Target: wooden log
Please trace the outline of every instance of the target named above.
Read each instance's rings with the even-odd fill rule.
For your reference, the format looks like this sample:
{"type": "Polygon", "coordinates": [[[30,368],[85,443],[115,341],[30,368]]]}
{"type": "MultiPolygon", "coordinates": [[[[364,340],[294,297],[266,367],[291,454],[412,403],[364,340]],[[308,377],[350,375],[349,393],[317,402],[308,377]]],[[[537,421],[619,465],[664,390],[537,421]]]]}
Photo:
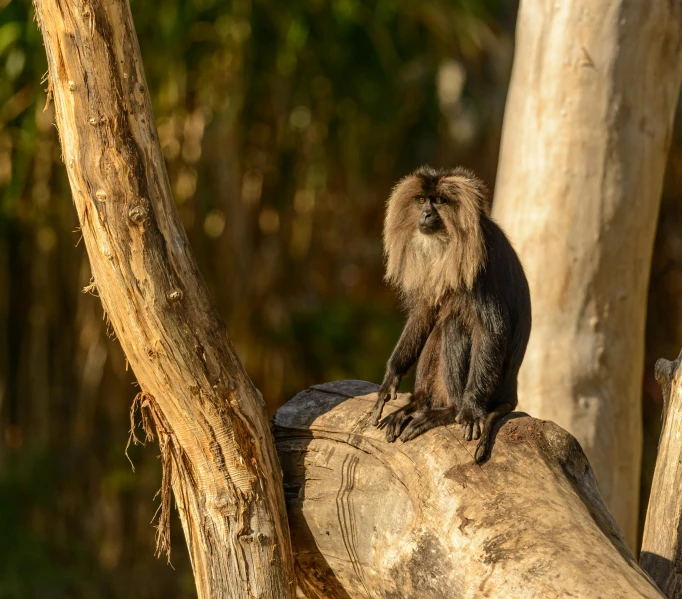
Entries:
{"type": "Polygon", "coordinates": [[[53,98],[64,159],[94,279],[90,289],[96,291],[142,388],[136,403],[141,409],[149,438],[155,421],[163,462],[162,505],[158,549],[170,551],[168,528],[172,486],[188,545],[199,598],[223,599],[251,597],[285,599],[295,595],[294,569],[281,485],[281,474],[263,402],[236,355],[199,272],[173,200],[160,146],[128,0],[35,0],[36,14],[44,39],[49,69],[49,92],[53,98]]]}
{"type": "MultiPolygon", "coordinates": [[[[282,467],[299,586],[304,597],[335,599],[361,598],[424,599],[497,597],[527,599],[565,597],[596,598],[600,597],[661,598],[659,590],[640,568],[601,497],[588,461],[575,438],[553,423],[515,413],[506,418],[496,433],[490,461],[478,467],[473,460],[476,442],[463,442],[459,426],[448,426],[435,429],[408,443],[387,444],[381,431],[367,423],[378,385],[359,381],[342,381],[309,388],[288,402],[275,414],[273,429],[282,467]]],[[[403,404],[407,395],[386,406],[387,413],[403,404]]]]}
{"type": "Polygon", "coordinates": [[[647,513],[640,557],[640,564],[651,576],[669,599],[682,599],[682,433],[682,371],[680,367],[682,352],[674,362],[663,359],[657,361],[655,371],[656,378],[662,388],[664,401],[663,424],[647,513]]]}

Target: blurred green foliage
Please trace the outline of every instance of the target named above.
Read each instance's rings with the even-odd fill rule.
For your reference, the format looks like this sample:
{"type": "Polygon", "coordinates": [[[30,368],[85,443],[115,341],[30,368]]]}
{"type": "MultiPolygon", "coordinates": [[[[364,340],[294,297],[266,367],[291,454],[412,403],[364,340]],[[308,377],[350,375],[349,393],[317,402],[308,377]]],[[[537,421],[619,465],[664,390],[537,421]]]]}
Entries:
{"type": "MultiPolygon", "coordinates": [[[[307,385],[340,378],[382,379],[383,367],[403,324],[396,297],[382,282],[381,229],[384,199],[395,180],[421,163],[465,162],[493,183],[505,92],[511,66],[515,4],[498,0],[290,0],[162,0],[151,4],[133,0],[132,6],[161,141],[178,208],[205,277],[243,362],[272,410],[307,385]]],[[[79,291],[89,283],[90,274],[61,158],[52,105],[46,102],[45,54],[29,0],[0,0],[0,571],[0,599],[104,597],[192,597],[195,592],[179,522],[173,523],[173,569],[153,557],[155,494],[161,480],[156,448],[133,448],[134,475],[125,457],[129,408],[136,389],[119,346],[104,321],[98,299],[79,291]]]]}

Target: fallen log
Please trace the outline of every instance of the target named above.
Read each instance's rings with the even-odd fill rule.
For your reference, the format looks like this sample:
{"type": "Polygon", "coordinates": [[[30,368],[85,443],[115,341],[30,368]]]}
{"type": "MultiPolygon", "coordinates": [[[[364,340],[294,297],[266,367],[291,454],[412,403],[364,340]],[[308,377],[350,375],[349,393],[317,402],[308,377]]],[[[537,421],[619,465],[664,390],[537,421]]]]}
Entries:
{"type": "MultiPolygon", "coordinates": [[[[465,442],[457,425],[437,428],[408,443],[386,443],[383,433],[367,422],[379,386],[361,381],[342,381],[315,386],[300,393],[276,412],[272,426],[282,467],[300,596],[310,599],[489,597],[532,598],[578,597],[585,599],[602,597],[659,598],[663,596],[629,550],[618,527],[601,498],[589,463],[576,439],[555,424],[513,412],[495,432],[491,460],[479,467],[473,460],[476,442],[465,442]]],[[[386,407],[385,414],[405,403],[404,394],[386,407]]]]}

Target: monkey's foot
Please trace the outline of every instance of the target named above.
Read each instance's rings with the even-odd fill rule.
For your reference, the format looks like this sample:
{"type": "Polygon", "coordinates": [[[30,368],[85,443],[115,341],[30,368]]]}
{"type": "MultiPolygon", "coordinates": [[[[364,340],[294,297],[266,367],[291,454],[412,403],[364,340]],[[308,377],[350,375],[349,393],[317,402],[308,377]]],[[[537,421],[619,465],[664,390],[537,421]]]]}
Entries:
{"type": "Polygon", "coordinates": [[[390,443],[394,442],[400,433],[405,423],[408,419],[409,415],[405,409],[401,408],[385,417],[378,425],[380,429],[386,429],[386,441],[390,443]]]}
{"type": "Polygon", "coordinates": [[[436,409],[418,413],[414,415],[412,419],[403,430],[399,438],[403,443],[411,440],[431,429],[442,425],[452,421],[451,419],[453,415],[451,411],[447,409],[436,409]]]}
{"type": "Polygon", "coordinates": [[[463,426],[463,437],[466,441],[470,441],[473,439],[479,439],[484,427],[486,417],[486,413],[482,410],[477,409],[476,406],[464,405],[460,410],[455,418],[455,422],[463,426]]]}

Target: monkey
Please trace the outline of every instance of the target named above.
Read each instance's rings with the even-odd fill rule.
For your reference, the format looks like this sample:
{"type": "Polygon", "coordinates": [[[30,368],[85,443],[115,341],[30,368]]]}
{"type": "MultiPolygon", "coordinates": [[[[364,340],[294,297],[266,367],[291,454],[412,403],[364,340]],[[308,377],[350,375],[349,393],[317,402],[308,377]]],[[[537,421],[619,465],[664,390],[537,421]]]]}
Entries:
{"type": "Polygon", "coordinates": [[[521,262],[504,232],[491,218],[487,190],[482,181],[466,168],[439,169],[423,166],[396,183],[388,200],[383,235],[387,282],[398,288],[408,312],[406,324],[387,364],[385,375],[370,417],[370,424],[386,430],[386,440],[407,442],[435,427],[455,423],[461,425],[464,440],[479,439],[473,459],[479,464],[485,462],[490,455],[491,433],[496,423],[517,406],[517,378],[529,339],[531,327],[531,308],[529,287],[521,262]],[[401,380],[416,362],[415,387],[406,405],[380,420],[385,403],[396,397],[401,380]]]}

